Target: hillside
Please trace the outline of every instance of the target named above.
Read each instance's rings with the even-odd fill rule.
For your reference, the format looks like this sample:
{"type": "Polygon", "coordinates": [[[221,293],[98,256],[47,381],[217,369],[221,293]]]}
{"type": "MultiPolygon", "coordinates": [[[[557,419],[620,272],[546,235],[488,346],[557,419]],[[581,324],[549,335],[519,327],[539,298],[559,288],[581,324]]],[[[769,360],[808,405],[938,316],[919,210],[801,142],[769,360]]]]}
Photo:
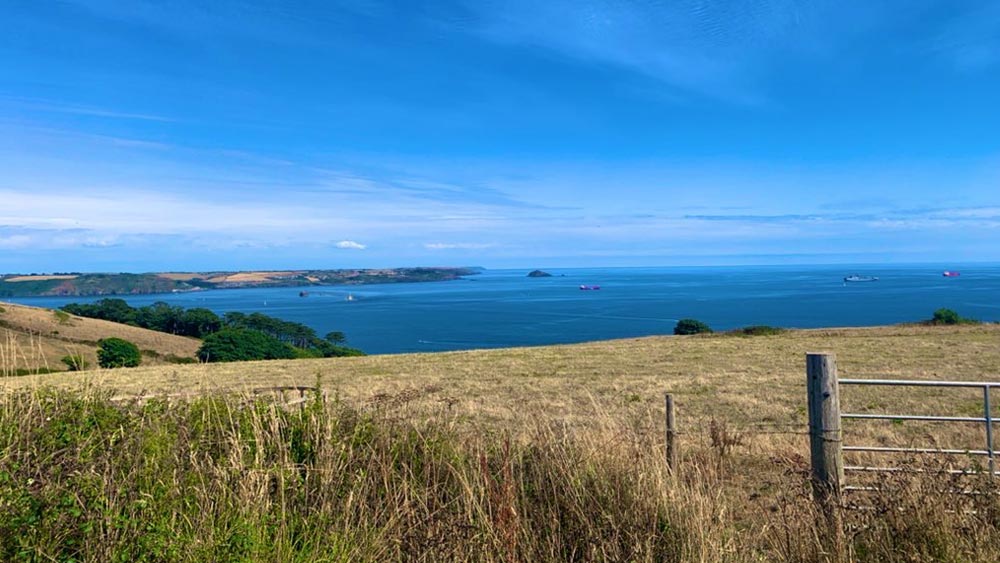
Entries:
{"type": "Polygon", "coordinates": [[[42,368],[53,370],[63,370],[67,368],[59,359],[71,354],[82,354],[92,366],[96,366],[97,340],[109,337],[119,337],[135,343],[143,352],[143,363],[149,365],[165,365],[178,358],[193,358],[200,344],[198,340],[101,320],[78,317],[59,311],[0,302],[0,370],[5,373],[42,368]]]}
{"type": "MultiPolygon", "coordinates": [[[[95,373],[90,379],[123,395],[145,393],[180,395],[217,391],[243,391],[275,385],[314,385],[319,377],[325,390],[353,403],[404,405],[407,415],[437,414],[444,404],[477,424],[520,423],[540,412],[554,421],[582,423],[599,413],[619,415],[661,408],[662,392],[675,392],[687,418],[702,420],[723,416],[734,421],[804,422],[804,354],[826,350],[837,355],[842,377],[944,378],[949,379],[1000,380],[1000,324],[947,327],[909,326],[791,331],[772,336],[744,337],[720,334],[689,337],[652,337],[556,346],[424,354],[387,355],[352,358],[229,363],[165,368],[155,366],[95,373]]],[[[44,375],[3,381],[0,385],[11,387],[28,384],[75,385],[81,379],[44,375]]],[[[961,408],[975,408],[975,395],[961,408]]]]}
{"type": "Polygon", "coordinates": [[[414,267],[409,268],[269,271],[216,272],[118,273],[21,274],[0,275],[0,297],[63,296],[100,296],[149,294],[194,291],[212,289],[230,289],[256,287],[285,287],[447,281],[478,273],[477,269],[446,267],[414,267]]]}
{"type": "MultiPolygon", "coordinates": [[[[129,559],[168,546],[173,560],[314,560],[334,554],[342,561],[732,561],[827,561],[835,536],[810,497],[804,354],[813,350],[836,353],[841,376],[1000,381],[1000,325],[965,325],[793,331],[769,336],[709,335],[643,338],[561,346],[443,353],[140,368],[0,378],[0,417],[9,429],[4,445],[18,456],[0,460],[0,470],[14,475],[7,505],[32,507],[24,498],[80,498],[78,491],[92,491],[74,521],[57,504],[39,520],[25,509],[6,526],[10,536],[24,535],[42,553],[76,549],[61,538],[83,538],[79,560],[129,559]],[[245,395],[273,386],[318,384],[327,399],[286,405],[258,403],[251,409],[245,395]],[[673,392],[677,407],[679,461],[674,473],[664,463],[663,392],[673,392]],[[110,512],[138,532],[134,534],[103,526],[110,512]],[[106,475],[100,487],[91,486],[94,475],[106,475]],[[135,542],[153,532],[156,543],[135,542]],[[46,459],[40,479],[35,459],[46,459]]],[[[862,509],[843,512],[850,561],[998,561],[1000,541],[996,495],[943,495],[941,491],[995,490],[996,484],[980,475],[957,477],[937,471],[981,468],[969,455],[909,457],[845,452],[847,463],[868,466],[902,465],[931,472],[887,477],[850,473],[847,483],[871,488],[846,497],[862,509]]],[[[843,389],[841,399],[845,412],[982,416],[982,393],[973,389],[843,389]]],[[[844,420],[845,443],[892,447],[982,448],[981,425],[844,420]]]]}

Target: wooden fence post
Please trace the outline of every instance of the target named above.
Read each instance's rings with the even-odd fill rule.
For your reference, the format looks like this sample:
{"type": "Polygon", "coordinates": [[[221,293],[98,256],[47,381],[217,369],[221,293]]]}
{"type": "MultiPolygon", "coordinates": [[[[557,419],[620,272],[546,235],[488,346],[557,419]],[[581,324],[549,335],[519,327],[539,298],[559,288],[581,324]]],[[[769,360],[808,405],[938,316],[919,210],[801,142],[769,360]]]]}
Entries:
{"type": "Polygon", "coordinates": [[[836,360],[832,354],[811,353],[806,356],[809,428],[813,490],[815,498],[827,520],[829,531],[827,550],[831,560],[841,562],[844,558],[844,538],[841,517],[841,495],[844,478],[844,467],[842,453],[842,436],[836,360]]]}
{"type": "Polygon", "coordinates": [[[676,440],[677,435],[675,409],[672,393],[665,393],[665,426],[666,448],[666,460],[668,467],[672,474],[676,475],[677,469],[677,460],[678,456],[676,440]]]}

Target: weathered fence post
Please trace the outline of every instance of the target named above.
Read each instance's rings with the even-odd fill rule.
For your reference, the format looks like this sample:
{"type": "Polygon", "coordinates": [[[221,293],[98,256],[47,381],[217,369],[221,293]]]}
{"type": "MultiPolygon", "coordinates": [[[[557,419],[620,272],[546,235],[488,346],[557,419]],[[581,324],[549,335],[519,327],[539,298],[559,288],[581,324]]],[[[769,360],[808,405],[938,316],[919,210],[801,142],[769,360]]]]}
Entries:
{"type": "Polygon", "coordinates": [[[675,411],[673,397],[671,393],[665,393],[665,426],[666,448],[666,460],[668,467],[672,474],[676,475],[677,469],[677,460],[678,456],[676,440],[677,433],[675,411]]]}
{"type": "Polygon", "coordinates": [[[840,510],[842,486],[844,479],[844,467],[842,455],[842,436],[836,360],[832,354],[821,354],[811,353],[806,356],[809,428],[813,489],[815,498],[826,517],[829,528],[827,551],[832,561],[844,560],[844,541],[840,510]]]}

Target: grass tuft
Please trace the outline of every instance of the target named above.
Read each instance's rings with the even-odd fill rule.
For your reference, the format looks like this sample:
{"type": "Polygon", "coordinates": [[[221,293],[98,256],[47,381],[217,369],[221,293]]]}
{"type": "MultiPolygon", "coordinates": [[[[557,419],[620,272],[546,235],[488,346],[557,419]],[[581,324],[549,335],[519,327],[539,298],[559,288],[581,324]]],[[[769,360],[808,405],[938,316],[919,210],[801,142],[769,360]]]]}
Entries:
{"type": "MultiPolygon", "coordinates": [[[[487,562],[582,561],[823,561],[827,529],[809,497],[808,470],[794,457],[754,459],[749,436],[737,436],[718,422],[710,443],[689,445],[676,478],[665,471],[658,434],[628,421],[604,418],[601,431],[573,432],[540,422],[519,436],[503,430],[468,432],[446,414],[414,423],[391,410],[357,409],[313,391],[294,407],[263,397],[212,394],[187,401],[120,399],[98,388],[75,392],[39,388],[5,394],[0,401],[0,477],[0,559],[75,561],[483,561],[487,562]],[[764,494],[735,495],[731,483],[748,479],[764,494]],[[776,474],[763,469],[777,464],[783,469],[776,474]]],[[[868,510],[845,513],[849,557],[857,561],[995,561],[1000,554],[996,495],[941,495],[942,488],[958,485],[930,473],[928,477],[892,480],[867,502],[868,510]]],[[[977,490],[996,491],[986,479],[973,483],[977,490]]]]}

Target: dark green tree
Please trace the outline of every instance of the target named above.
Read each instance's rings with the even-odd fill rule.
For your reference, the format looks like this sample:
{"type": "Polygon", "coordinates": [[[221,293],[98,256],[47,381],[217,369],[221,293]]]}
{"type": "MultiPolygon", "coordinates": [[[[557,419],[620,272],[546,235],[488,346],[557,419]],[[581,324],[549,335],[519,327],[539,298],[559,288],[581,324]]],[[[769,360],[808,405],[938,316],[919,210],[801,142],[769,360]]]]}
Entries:
{"type": "Polygon", "coordinates": [[[136,324],[136,314],[137,310],[128,305],[123,299],[115,298],[106,298],[97,301],[92,304],[81,304],[73,303],[63,306],[62,310],[78,316],[100,319],[125,324],[136,324]]]}
{"type": "Polygon", "coordinates": [[[695,319],[688,318],[679,320],[674,329],[674,335],[689,335],[703,333],[712,333],[713,331],[708,325],[695,319]]]}
{"type": "Polygon", "coordinates": [[[199,359],[204,362],[220,362],[277,359],[290,359],[296,357],[294,347],[260,331],[242,328],[225,328],[219,331],[206,336],[198,352],[199,359]]]}
{"type": "Polygon", "coordinates": [[[314,339],[308,349],[316,352],[321,357],[365,356],[365,353],[360,350],[346,346],[334,344],[326,340],[314,339]]]}
{"type": "Polygon", "coordinates": [[[123,339],[114,337],[102,339],[98,342],[99,348],[97,352],[98,362],[101,368],[135,367],[141,364],[141,354],[139,348],[133,343],[123,339]]]}
{"type": "Polygon", "coordinates": [[[184,308],[177,306],[172,306],[164,302],[156,302],[151,305],[137,309],[136,312],[136,324],[141,327],[162,332],[174,334],[178,334],[180,329],[181,319],[184,313],[184,308]]]}
{"type": "Polygon", "coordinates": [[[222,319],[209,309],[203,308],[193,308],[184,311],[179,320],[179,329],[177,333],[183,335],[198,338],[203,338],[210,334],[221,330],[222,326],[222,319]]]}

